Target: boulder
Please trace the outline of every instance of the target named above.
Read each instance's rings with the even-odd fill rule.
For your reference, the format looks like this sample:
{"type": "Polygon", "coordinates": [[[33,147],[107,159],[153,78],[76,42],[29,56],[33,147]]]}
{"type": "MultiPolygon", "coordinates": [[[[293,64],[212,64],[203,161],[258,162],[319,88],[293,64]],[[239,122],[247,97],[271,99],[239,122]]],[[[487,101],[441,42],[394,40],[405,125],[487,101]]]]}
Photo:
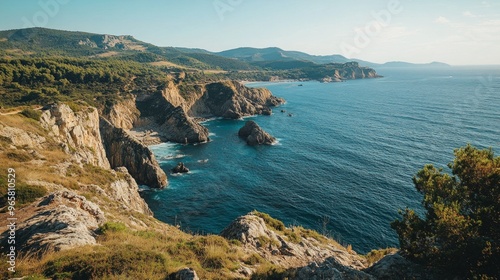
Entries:
{"type": "Polygon", "coordinates": [[[238,134],[241,138],[245,139],[248,145],[254,146],[255,145],[270,145],[274,143],[276,139],[263,130],[255,121],[249,121],[239,130],[238,134]]]}
{"type": "Polygon", "coordinates": [[[189,172],[189,169],[183,164],[185,163],[179,162],[177,166],[172,169],[172,172],[175,173],[185,173],[189,172]]]}
{"type": "Polygon", "coordinates": [[[95,235],[95,230],[106,221],[105,215],[97,205],[83,197],[71,191],[66,190],[52,193],[43,198],[41,201],[35,202],[30,206],[33,210],[34,214],[29,218],[18,224],[16,235],[16,244],[19,244],[19,250],[25,253],[37,254],[49,251],[57,251],[69,249],[79,246],[96,244],[95,235]]]}
{"type": "Polygon", "coordinates": [[[176,280],[199,280],[199,278],[195,270],[191,268],[184,268],[175,273],[175,274],[173,278],[176,280]]]}

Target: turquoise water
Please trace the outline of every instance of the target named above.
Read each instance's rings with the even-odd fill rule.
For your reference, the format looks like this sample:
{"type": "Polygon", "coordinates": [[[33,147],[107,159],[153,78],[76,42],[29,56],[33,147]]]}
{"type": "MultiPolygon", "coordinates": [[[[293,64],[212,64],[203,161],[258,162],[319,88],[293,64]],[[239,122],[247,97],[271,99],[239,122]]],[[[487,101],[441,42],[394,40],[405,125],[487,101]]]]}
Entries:
{"type": "Polygon", "coordinates": [[[237,137],[237,132],[246,120],[212,120],[203,124],[212,132],[211,143],[196,145],[161,144],[152,148],[163,168],[168,171],[182,160],[193,172],[180,176],[169,176],[169,189],[144,192],[144,196],[157,218],[196,233],[218,233],[235,218],[255,209],[268,213],[290,225],[300,225],[330,234],[344,244],[352,244],[354,250],[365,253],[371,249],[398,245],[397,236],[388,224],[398,216],[398,210],[407,206],[421,211],[420,196],[413,187],[412,176],[428,162],[443,167],[453,158],[453,149],[471,143],[479,147],[491,147],[500,154],[500,68],[454,68],[437,70],[377,69],[385,78],[325,84],[316,82],[295,83],[256,83],[248,86],[265,86],[277,96],[284,97],[288,103],[274,110],[274,115],[251,117],[264,129],[280,140],[275,146],[250,147],[237,137]]]}

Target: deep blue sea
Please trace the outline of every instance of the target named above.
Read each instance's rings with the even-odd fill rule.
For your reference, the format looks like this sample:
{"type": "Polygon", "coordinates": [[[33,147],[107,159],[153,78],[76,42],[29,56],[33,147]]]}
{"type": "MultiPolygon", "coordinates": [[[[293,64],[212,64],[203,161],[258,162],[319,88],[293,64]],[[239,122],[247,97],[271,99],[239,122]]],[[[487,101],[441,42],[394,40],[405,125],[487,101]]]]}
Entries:
{"type": "Polygon", "coordinates": [[[345,245],[351,244],[356,251],[366,253],[372,249],[398,245],[397,237],[389,223],[398,217],[398,210],[407,207],[422,211],[420,203],[421,196],[414,188],[411,177],[428,162],[447,169],[446,164],[453,159],[453,150],[469,143],[482,148],[490,147],[500,155],[500,67],[454,67],[441,69],[376,69],[385,78],[347,81],[340,83],[299,82],[279,83],[251,83],[251,87],[267,87],[274,95],[286,98],[287,104],[275,109],[273,116],[258,116],[240,120],[214,120],[203,123],[211,133],[211,142],[197,145],[180,145],[167,143],[151,147],[163,167],[170,175],[170,169],[182,160],[191,170],[189,174],[169,177],[169,188],[162,190],[143,192],[144,197],[158,219],[196,233],[218,233],[234,219],[255,209],[268,213],[290,225],[299,225],[329,234],[345,245]],[[236,134],[248,119],[253,119],[264,129],[280,140],[275,146],[248,147],[236,134]]]}

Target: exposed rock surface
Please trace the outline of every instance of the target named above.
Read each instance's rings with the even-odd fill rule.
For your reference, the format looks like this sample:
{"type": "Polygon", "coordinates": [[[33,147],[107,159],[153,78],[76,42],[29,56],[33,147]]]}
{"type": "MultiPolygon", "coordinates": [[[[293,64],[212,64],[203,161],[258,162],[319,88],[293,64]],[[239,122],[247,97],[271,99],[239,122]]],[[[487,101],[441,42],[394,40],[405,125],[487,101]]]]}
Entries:
{"type": "Polygon", "coordinates": [[[16,234],[16,244],[19,244],[19,249],[24,252],[37,253],[52,250],[58,251],[84,245],[96,244],[94,231],[105,222],[104,214],[98,206],[73,192],[67,191],[58,191],[45,197],[36,206],[36,214],[19,224],[16,234]]]}
{"type": "Polygon", "coordinates": [[[394,253],[386,256],[380,260],[372,266],[365,270],[365,272],[371,274],[377,279],[422,279],[440,279],[437,274],[432,271],[410,261],[405,258],[398,253],[394,253]]]}
{"type": "Polygon", "coordinates": [[[191,268],[185,268],[180,270],[174,275],[173,279],[178,280],[199,280],[199,278],[197,275],[196,271],[191,268]]]}
{"type": "Polygon", "coordinates": [[[128,130],[132,129],[134,127],[134,123],[137,121],[140,116],[140,112],[136,106],[136,100],[135,96],[131,95],[123,100],[112,105],[105,110],[104,114],[107,119],[112,124],[116,127],[128,130]]]}
{"type": "Polygon", "coordinates": [[[138,186],[136,182],[128,172],[125,167],[120,167],[116,168],[117,172],[122,174],[125,178],[112,182],[110,185],[111,195],[110,193],[111,198],[122,203],[122,204],[125,209],[129,209],[145,214],[149,215],[153,215],[152,211],[149,208],[145,201],[141,198],[139,194],[139,190],[138,186]]]}
{"type": "Polygon", "coordinates": [[[166,175],[159,165],[153,153],[147,147],[131,136],[123,129],[115,127],[103,118],[101,118],[100,125],[102,138],[103,140],[107,157],[112,168],[121,167],[125,167],[138,184],[145,185],[155,188],[164,188],[167,184],[167,179],[166,175]]]}
{"type": "Polygon", "coordinates": [[[293,273],[294,277],[289,278],[295,280],[311,280],[318,279],[353,280],[375,280],[376,278],[364,272],[342,265],[337,262],[335,258],[331,257],[326,259],[325,261],[319,264],[315,262],[313,262],[306,266],[296,269],[293,273]]]}
{"type": "MultiPolygon", "coordinates": [[[[248,214],[238,218],[222,231],[221,235],[227,239],[235,239],[241,241],[245,248],[251,252],[256,252],[264,258],[275,264],[288,268],[300,267],[305,266],[312,262],[323,263],[327,258],[332,257],[340,266],[358,270],[366,268],[365,260],[354,252],[349,252],[339,245],[327,239],[320,240],[307,236],[302,236],[299,242],[293,241],[287,236],[283,232],[277,231],[269,227],[262,218],[253,214],[248,214]]],[[[292,232],[294,229],[286,229],[292,232]]]]}
{"type": "Polygon", "coordinates": [[[136,120],[134,129],[140,134],[146,136],[157,133],[162,141],[171,141],[181,143],[196,143],[209,141],[208,130],[197,122],[196,119],[219,117],[234,119],[257,114],[272,115],[271,107],[284,103],[283,99],[272,96],[269,90],[261,88],[249,88],[235,81],[229,81],[195,85],[184,87],[170,80],[162,91],[141,94],[136,97],[136,105],[140,112],[140,118],[136,120]]]}
{"type": "Polygon", "coordinates": [[[49,131],[49,135],[60,141],[65,147],[66,153],[71,154],[77,162],[90,164],[109,169],[110,165],[106,157],[99,130],[99,116],[96,108],[92,107],[84,107],[81,111],[75,112],[66,104],[56,104],[43,111],[40,119],[41,125],[49,131]]]}
{"type": "Polygon", "coordinates": [[[270,114],[271,110],[270,107],[284,103],[284,100],[273,96],[269,90],[262,88],[249,88],[235,81],[227,81],[225,82],[219,82],[206,85],[204,94],[193,104],[189,111],[191,115],[202,117],[220,117],[232,119],[236,119],[246,116],[258,114],[270,114]]]}
{"type": "Polygon", "coordinates": [[[185,173],[189,172],[189,169],[183,164],[185,163],[179,162],[177,166],[172,169],[172,172],[175,173],[185,173]]]}
{"type": "Polygon", "coordinates": [[[246,140],[247,144],[252,146],[257,145],[270,145],[274,143],[276,139],[263,130],[256,122],[252,121],[247,121],[245,125],[239,130],[238,135],[242,138],[246,140]]]}
{"type": "Polygon", "coordinates": [[[34,133],[23,130],[15,127],[7,126],[0,124],[0,136],[5,139],[8,139],[8,142],[14,146],[18,147],[37,148],[42,148],[42,146],[46,141],[45,137],[43,137],[34,133]]]}
{"type": "Polygon", "coordinates": [[[141,113],[141,118],[140,122],[145,123],[145,128],[158,132],[160,138],[164,141],[171,141],[181,143],[195,143],[208,141],[208,130],[186,114],[182,106],[175,106],[169,102],[161,92],[159,92],[149,95],[145,95],[137,100],[137,105],[141,113]]]}

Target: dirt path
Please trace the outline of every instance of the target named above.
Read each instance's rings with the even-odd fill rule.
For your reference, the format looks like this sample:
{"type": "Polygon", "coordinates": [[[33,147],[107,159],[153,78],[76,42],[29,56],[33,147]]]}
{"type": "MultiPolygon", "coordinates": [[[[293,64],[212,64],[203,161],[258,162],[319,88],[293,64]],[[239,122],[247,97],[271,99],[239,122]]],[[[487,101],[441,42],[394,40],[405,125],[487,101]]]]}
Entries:
{"type": "MultiPolygon", "coordinates": [[[[0,115],[12,115],[17,114],[21,112],[25,109],[27,108],[22,108],[24,109],[20,109],[13,111],[4,113],[0,113],[0,115]]],[[[38,106],[34,108],[31,109],[38,110],[40,110],[44,107],[42,106],[38,106]]]]}

